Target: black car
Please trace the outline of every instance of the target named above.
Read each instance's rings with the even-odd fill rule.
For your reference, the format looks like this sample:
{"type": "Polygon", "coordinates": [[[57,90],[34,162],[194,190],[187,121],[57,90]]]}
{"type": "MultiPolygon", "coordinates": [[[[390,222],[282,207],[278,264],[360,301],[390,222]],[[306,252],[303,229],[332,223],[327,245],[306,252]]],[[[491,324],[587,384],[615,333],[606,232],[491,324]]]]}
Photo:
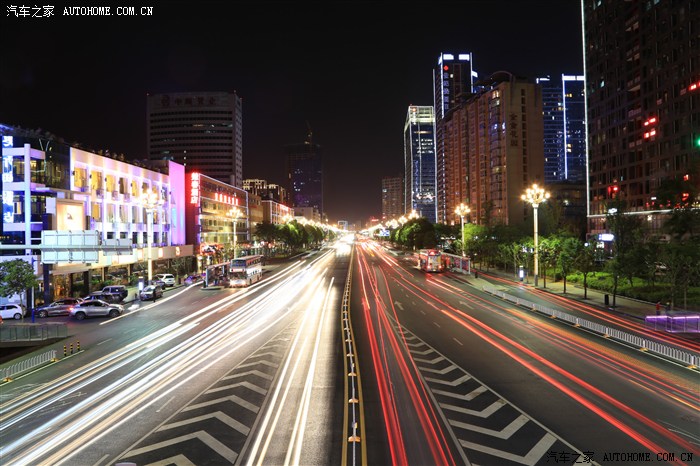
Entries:
{"type": "Polygon", "coordinates": [[[35,310],[35,315],[41,318],[52,316],[69,315],[73,307],[84,301],[80,298],[63,298],[46,305],[40,307],[35,310]]]}

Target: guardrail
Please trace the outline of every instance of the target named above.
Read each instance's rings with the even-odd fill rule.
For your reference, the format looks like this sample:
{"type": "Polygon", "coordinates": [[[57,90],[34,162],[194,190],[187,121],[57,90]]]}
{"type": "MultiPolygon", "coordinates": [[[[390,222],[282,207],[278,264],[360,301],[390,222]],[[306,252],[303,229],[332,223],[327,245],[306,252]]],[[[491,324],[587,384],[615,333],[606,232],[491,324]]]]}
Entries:
{"type": "Polygon", "coordinates": [[[0,326],[0,342],[5,342],[18,343],[25,342],[29,343],[34,342],[38,342],[53,339],[59,339],[68,338],[67,325],[64,323],[44,323],[40,324],[30,323],[19,323],[0,326]]]}
{"type": "Polygon", "coordinates": [[[559,319],[578,327],[582,327],[594,332],[638,348],[684,364],[689,367],[696,368],[700,365],[700,354],[696,354],[676,348],[615,329],[601,324],[577,317],[555,309],[498,291],[487,286],[481,288],[486,292],[505,300],[551,317],[559,319]]]}
{"type": "Polygon", "coordinates": [[[16,363],[4,368],[0,369],[0,377],[4,383],[12,380],[12,378],[18,375],[31,370],[37,367],[57,360],[57,350],[52,350],[16,363]]]}
{"type": "Polygon", "coordinates": [[[342,313],[341,326],[345,352],[344,369],[346,381],[345,390],[346,409],[344,414],[345,420],[343,430],[342,465],[366,464],[366,448],[362,442],[365,432],[362,414],[363,404],[359,371],[357,364],[357,356],[351,322],[350,309],[350,295],[354,252],[351,256],[348,274],[342,298],[342,313]]]}

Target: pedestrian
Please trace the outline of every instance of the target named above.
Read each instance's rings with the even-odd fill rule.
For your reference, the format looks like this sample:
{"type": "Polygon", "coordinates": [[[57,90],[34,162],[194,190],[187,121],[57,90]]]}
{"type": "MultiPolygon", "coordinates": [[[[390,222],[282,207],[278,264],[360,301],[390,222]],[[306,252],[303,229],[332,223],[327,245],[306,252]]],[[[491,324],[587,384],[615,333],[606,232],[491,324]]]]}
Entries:
{"type": "Polygon", "coordinates": [[[660,301],[657,301],[656,306],[656,315],[660,315],[660,308],[661,306],[660,301]]]}

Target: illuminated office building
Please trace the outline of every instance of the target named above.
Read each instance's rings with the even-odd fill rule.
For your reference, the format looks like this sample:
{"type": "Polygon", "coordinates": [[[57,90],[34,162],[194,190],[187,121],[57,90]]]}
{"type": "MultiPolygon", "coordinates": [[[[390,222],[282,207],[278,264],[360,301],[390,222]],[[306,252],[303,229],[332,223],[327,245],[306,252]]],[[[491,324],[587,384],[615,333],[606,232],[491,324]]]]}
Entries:
{"type": "Polygon", "coordinates": [[[237,187],[242,187],[242,100],[236,93],[218,92],[186,92],[182,93],[155,94],[147,96],[147,156],[149,160],[172,160],[186,167],[187,173],[196,172],[237,187]]]}
{"type": "Polygon", "coordinates": [[[447,195],[445,188],[447,173],[445,154],[445,119],[450,111],[460,105],[474,90],[473,82],[477,74],[473,69],[471,53],[452,54],[448,53],[441,53],[433,72],[435,135],[436,177],[436,201],[436,221],[445,224],[450,213],[446,211],[447,195]]]}
{"type": "Polygon", "coordinates": [[[432,106],[409,106],[404,128],[404,159],[405,169],[404,178],[405,182],[404,205],[406,213],[414,210],[421,216],[427,218],[431,223],[436,223],[436,168],[434,131],[435,125],[435,116],[432,106]]]}
{"type": "Polygon", "coordinates": [[[700,2],[693,0],[661,1],[619,1],[583,0],[583,41],[587,104],[588,183],[589,233],[605,233],[605,217],[614,198],[623,200],[630,215],[642,215],[652,230],[659,230],[671,208],[683,203],[682,190],[673,204],[660,205],[656,196],[665,182],[688,183],[700,188],[697,164],[700,154],[700,43],[698,39],[700,28],[700,2]]]}
{"type": "Polygon", "coordinates": [[[546,77],[536,79],[542,90],[542,98],[544,146],[545,184],[568,182],[575,184],[584,184],[586,177],[585,110],[585,99],[584,76],[561,75],[558,79],[546,77]]]}

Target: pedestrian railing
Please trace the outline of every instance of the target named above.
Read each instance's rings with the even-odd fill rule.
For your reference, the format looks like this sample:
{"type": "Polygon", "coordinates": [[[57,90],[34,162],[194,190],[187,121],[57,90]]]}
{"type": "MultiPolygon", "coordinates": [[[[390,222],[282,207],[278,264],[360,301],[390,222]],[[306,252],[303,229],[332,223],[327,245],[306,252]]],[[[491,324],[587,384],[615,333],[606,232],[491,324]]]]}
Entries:
{"type": "Polygon", "coordinates": [[[647,326],[656,330],[660,330],[672,333],[700,333],[700,314],[690,314],[674,315],[651,315],[645,317],[645,322],[647,326]]]}
{"type": "Polygon", "coordinates": [[[602,324],[577,317],[555,309],[498,291],[492,287],[482,286],[483,291],[515,304],[560,320],[568,322],[575,326],[584,328],[599,334],[622,342],[645,351],[651,352],[672,360],[682,363],[690,367],[700,367],[700,354],[682,350],[651,340],[606,326],[602,324]]]}
{"type": "Polygon", "coordinates": [[[0,369],[0,382],[9,382],[15,377],[21,374],[29,371],[35,368],[57,360],[57,350],[51,350],[46,352],[21,361],[0,369]]]}

